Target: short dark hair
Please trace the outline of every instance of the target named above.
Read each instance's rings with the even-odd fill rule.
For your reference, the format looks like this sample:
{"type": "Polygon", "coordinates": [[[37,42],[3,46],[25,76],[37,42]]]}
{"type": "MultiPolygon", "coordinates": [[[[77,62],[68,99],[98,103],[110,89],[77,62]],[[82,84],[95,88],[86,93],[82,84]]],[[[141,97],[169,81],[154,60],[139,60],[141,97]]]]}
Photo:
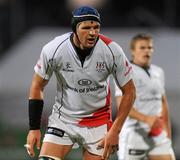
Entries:
{"type": "Polygon", "coordinates": [[[146,33],[138,33],[140,34],[136,34],[131,40],[130,45],[130,49],[134,49],[135,45],[135,43],[139,40],[144,40],[151,41],[152,40],[152,36],[150,34],[146,33]]]}

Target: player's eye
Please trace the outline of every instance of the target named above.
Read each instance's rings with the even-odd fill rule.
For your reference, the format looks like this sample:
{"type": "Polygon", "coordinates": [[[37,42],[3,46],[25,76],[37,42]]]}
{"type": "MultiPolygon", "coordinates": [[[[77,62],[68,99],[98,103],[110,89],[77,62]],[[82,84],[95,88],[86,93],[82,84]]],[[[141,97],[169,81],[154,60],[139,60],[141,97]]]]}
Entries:
{"type": "Polygon", "coordinates": [[[140,49],[142,50],[149,49],[150,50],[154,48],[151,46],[147,47],[141,46],[140,49]]]}
{"type": "Polygon", "coordinates": [[[142,46],[139,48],[142,50],[146,49],[146,47],[142,46]]]}
{"type": "Polygon", "coordinates": [[[88,30],[92,28],[88,26],[85,27],[82,27],[82,29],[88,30]]]}
{"type": "Polygon", "coordinates": [[[153,47],[151,46],[149,46],[148,49],[153,49],[153,47]]]}
{"type": "Polygon", "coordinates": [[[99,29],[101,27],[98,25],[93,28],[95,29],[99,29]]]}

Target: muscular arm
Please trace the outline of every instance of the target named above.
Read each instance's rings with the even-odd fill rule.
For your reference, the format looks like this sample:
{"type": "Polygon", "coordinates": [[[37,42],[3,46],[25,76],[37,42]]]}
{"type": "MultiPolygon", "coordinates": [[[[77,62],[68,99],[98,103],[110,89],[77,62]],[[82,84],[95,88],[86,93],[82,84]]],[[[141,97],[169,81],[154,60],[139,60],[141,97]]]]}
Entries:
{"type": "MultiPolygon", "coordinates": [[[[165,123],[167,127],[165,128],[169,128],[168,125],[169,127],[167,111],[166,108],[168,107],[165,107],[167,105],[165,105],[163,110],[163,116],[159,115],[161,116],[156,116],[146,115],[138,111],[137,111],[135,107],[132,107],[129,113],[129,117],[130,117],[137,120],[148,124],[150,128],[162,127],[162,117],[167,117],[163,119],[166,119],[166,123],[165,123]]],[[[116,99],[117,103],[116,101],[117,105],[121,103],[120,102],[122,98],[122,96],[117,96],[116,99]]]]}
{"type": "Polygon", "coordinates": [[[48,82],[48,81],[44,79],[37,74],[35,73],[33,77],[31,86],[30,88],[29,99],[43,99],[43,92],[44,88],[48,82]]]}
{"type": "Polygon", "coordinates": [[[145,123],[147,123],[151,128],[153,126],[155,121],[161,117],[157,116],[154,116],[146,115],[136,110],[135,107],[132,107],[132,108],[129,114],[130,117],[135,119],[139,121],[141,121],[145,123]]]}
{"type": "Polygon", "coordinates": [[[122,98],[122,96],[116,96],[116,103],[117,109],[118,111],[122,98]]]}
{"type": "Polygon", "coordinates": [[[167,99],[165,95],[163,95],[162,100],[162,117],[164,121],[164,125],[165,129],[167,132],[169,138],[171,138],[171,126],[169,114],[168,109],[168,104],[167,99]]]}
{"type": "Polygon", "coordinates": [[[154,116],[146,115],[142,113],[137,111],[134,107],[132,108],[129,114],[130,117],[139,120],[137,121],[141,121],[148,124],[151,128],[153,127],[157,127],[161,126],[162,123],[161,122],[163,118],[163,124],[165,129],[167,133],[169,138],[171,138],[171,129],[170,120],[169,116],[168,109],[167,99],[165,95],[163,95],[162,98],[162,112],[160,116],[154,116]]]}
{"type": "MultiPolygon", "coordinates": [[[[39,75],[35,73],[33,77],[32,82],[30,89],[29,98],[31,100],[42,100],[43,98],[43,90],[45,86],[48,82],[49,81],[45,80],[39,76],[39,75]]],[[[34,145],[36,145],[37,149],[40,149],[40,145],[41,135],[40,129],[30,129],[27,137],[27,150],[30,156],[34,157],[35,154],[34,149],[34,145]]],[[[35,108],[40,106],[30,106],[34,108],[39,112],[39,108],[35,108]]],[[[30,117],[30,119],[35,119],[32,117],[30,117]]],[[[33,114],[35,114],[34,112],[33,114]]],[[[32,116],[32,113],[31,114],[32,116]]]]}
{"type": "Polygon", "coordinates": [[[135,98],[135,88],[133,80],[130,80],[126,85],[121,88],[122,91],[124,95],[123,96],[121,100],[120,107],[119,105],[118,110],[116,116],[116,117],[112,126],[106,135],[104,140],[100,142],[99,146],[104,147],[103,158],[101,159],[108,159],[109,155],[114,152],[113,151],[114,146],[118,146],[119,138],[119,134],[121,130],[125,120],[128,115],[131,108],[134,102],[135,98]]]}
{"type": "Polygon", "coordinates": [[[115,131],[116,132],[120,132],[121,129],[125,120],[129,113],[134,102],[135,98],[135,88],[134,84],[132,80],[130,80],[126,85],[121,88],[121,89],[123,93],[123,95],[121,99],[121,102],[118,103],[119,105],[117,113],[115,120],[111,129],[115,131]]]}

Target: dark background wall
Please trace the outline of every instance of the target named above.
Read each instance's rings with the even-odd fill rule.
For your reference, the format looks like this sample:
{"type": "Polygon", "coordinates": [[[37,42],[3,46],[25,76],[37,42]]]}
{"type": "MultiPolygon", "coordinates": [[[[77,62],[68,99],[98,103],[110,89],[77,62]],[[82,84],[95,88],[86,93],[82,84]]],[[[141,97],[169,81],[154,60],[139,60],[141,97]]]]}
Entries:
{"type": "MultiPolygon", "coordinates": [[[[9,46],[16,42],[23,34],[34,27],[39,26],[50,26],[69,27],[71,18],[72,7],[70,7],[70,4],[75,1],[84,2],[83,0],[43,0],[45,1],[37,0],[1,0],[0,3],[0,51],[2,56],[2,51],[6,50],[9,46]]],[[[180,1],[176,0],[161,0],[151,1],[137,0],[133,1],[129,0],[98,0],[101,1],[101,5],[97,5],[102,19],[102,25],[105,27],[131,28],[138,27],[146,27],[150,28],[159,27],[169,27],[178,28],[180,27],[180,23],[179,19],[180,15],[180,10],[178,9],[180,6],[180,1]]],[[[92,1],[94,0],[86,0],[86,2],[92,1]]]]}

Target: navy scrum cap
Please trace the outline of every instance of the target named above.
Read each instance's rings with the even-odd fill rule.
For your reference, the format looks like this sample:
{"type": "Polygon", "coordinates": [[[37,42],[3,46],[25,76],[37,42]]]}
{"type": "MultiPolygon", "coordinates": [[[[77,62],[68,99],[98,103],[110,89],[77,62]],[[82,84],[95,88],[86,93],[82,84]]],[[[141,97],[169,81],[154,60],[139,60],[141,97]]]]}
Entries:
{"type": "Polygon", "coordinates": [[[88,6],[83,6],[81,7],[80,7],[74,10],[73,13],[72,17],[72,21],[71,23],[73,32],[76,32],[76,28],[77,24],[83,21],[90,20],[96,21],[100,23],[101,22],[100,17],[100,15],[96,9],[92,7],[88,6]]]}

